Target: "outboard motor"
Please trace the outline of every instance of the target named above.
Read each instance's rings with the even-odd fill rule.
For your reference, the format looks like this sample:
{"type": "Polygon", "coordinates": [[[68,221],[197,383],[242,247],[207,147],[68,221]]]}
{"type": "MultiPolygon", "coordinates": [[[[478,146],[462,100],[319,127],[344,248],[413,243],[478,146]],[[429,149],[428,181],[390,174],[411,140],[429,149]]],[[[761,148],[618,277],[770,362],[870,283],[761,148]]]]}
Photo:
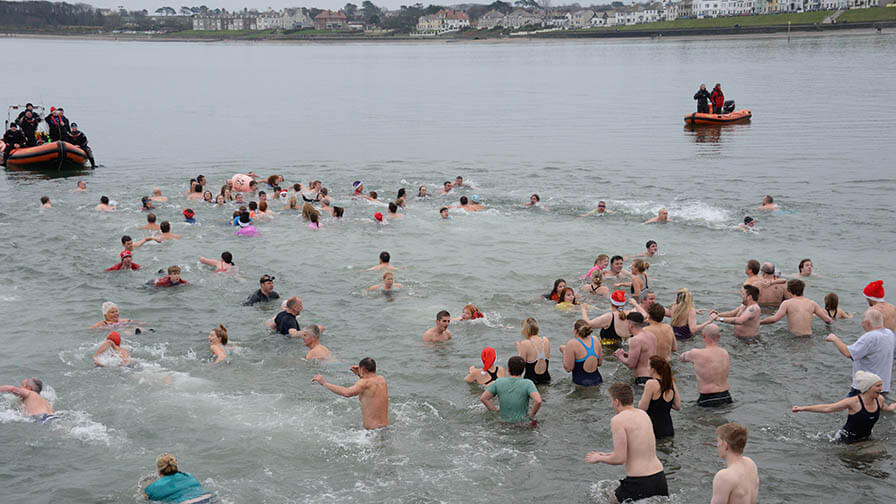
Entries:
{"type": "Polygon", "coordinates": [[[728,113],[732,113],[735,109],[735,101],[733,100],[726,100],[724,103],[723,109],[723,113],[728,114],[728,113]]]}

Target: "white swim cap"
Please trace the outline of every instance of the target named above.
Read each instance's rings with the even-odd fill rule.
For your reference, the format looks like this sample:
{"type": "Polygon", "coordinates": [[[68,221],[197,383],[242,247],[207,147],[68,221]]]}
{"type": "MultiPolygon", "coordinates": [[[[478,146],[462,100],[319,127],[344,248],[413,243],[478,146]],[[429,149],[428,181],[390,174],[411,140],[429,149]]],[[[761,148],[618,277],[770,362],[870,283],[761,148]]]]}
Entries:
{"type": "Polygon", "coordinates": [[[879,376],[873,373],[860,370],[856,372],[855,377],[855,382],[858,390],[863,393],[870,389],[874,384],[882,380],[879,376]]]}

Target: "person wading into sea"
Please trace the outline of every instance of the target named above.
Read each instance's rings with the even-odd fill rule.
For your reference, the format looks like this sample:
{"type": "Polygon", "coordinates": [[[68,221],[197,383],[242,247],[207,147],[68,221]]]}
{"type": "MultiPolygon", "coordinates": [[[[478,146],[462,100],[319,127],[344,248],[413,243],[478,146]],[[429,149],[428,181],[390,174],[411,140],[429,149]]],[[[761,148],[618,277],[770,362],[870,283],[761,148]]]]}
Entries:
{"type": "Polygon", "coordinates": [[[360,401],[364,428],[369,430],[385,427],[390,424],[388,414],[389,401],[387,384],[384,378],[376,374],[376,363],[374,359],[367,357],[360,361],[359,365],[350,367],[351,372],[359,377],[356,383],[348,388],[328,383],[322,375],[318,374],[312,379],[312,383],[318,383],[334,393],[346,397],[353,397],[358,396],[360,401]]]}

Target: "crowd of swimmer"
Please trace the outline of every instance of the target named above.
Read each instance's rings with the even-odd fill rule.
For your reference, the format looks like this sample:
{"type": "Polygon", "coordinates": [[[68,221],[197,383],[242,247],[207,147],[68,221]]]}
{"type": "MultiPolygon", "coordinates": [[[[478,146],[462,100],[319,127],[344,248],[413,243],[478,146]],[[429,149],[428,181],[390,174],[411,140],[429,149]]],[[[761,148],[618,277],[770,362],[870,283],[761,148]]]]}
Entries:
{"type": "MultiPolygon", "coordinates": [[[[706,320],[698,324],[697,316],[707,311],[696,308],[688,288],[679,289],[672,305],[661,305],[649,282],[650,259],[658,255],[659,245],[651,239],[642,253],[627,257],[600,254],[575,288],[559,278],[544,298],[562,312],[579,311],[570,339],[559,347],[563,367],[577,387],[594,387],[604,382],[599,369],[604,362],[604,349],[632,371],[632,383],[613,383],[609,388],[610,404],[616,414],[610,423],[613,451],[587,453],[586,463],[624,464],[626,476],[612,494],[619,502],[669,494],[662,464],[656,455],[656,440],[675,436],[671,410],[681,410],[682,401],[670,362],[680,342],[700,336],[705,346],[680,353],[679,360],[694,365],[699,407],[718,407],[733,402],[728,381],[731,368],[729,354],[720,344],[720,324],[732,324],[735,338],[756,339],[762,326],[786,318],[789,331],[796,336],[811,336],[814,316],[827,323],[852,316],[840,309],[836,293],[826,294],[823,306],[803,296],[805,278],[814,276],[812,260],[802,260],[793,279],[782,278],[772,263],[746,262],[741,304],[732,310],[710,309],[706,320]],[[610,311],[591,318],[587,301],[602,298],[609,301],[610,311]],[[760,306],[777,310],[763,319],[760,306]],[[637,404],[633,385],[642,389],[637,404]]],[[[848,410],[847,420],[837,436],[845,443],[868,439],[881,410],[895,411],[896,403],[887,404],[882,395],[890,391],[896,334],[896,307],[886,302],[882,280],[869,283],[862,293],[870,306],[860,318],[865,333],[850,346],[832,333],[825,338],[853,363],[852,384],[848,397],[834,403],[793,407],[791,411],[832,412],[848,410]]],[[[539,334],[539,322],[530,316],[522,321],[522,340],[515,343],[517,354],[501,367],[491,346],[481,350],[481,365],[470,366],[464,381],[484,388],[479,400],[505,422],[527,422],[534,427],[543,402],[537,387],[550,385],[551,341],[539,334]]],[[[258,189],[257,175],[250,171],[247,192],[237,191],[231,179],[213,196],[203,175],[191,180],[186,200],[201,200],[214,205],[241,205],[232,216],[236,236],[253,237],[261,234],[254,225],[270,218],[278,201],[285,209],[301,210],[301,217],[313,230],[321,226],[321,213],[338,220],[345,210],[333,205],[328,191],[319,180],[287,187],[279,174],[266,178],[267,191],[258,189]]],[[[714,477],[712,502],[756,503],[759,486],[756,463],[743,455],[747,439],[747,428],[731,422],[716,429],[717,450],[728,466],[714,477]]],[[[373,358],[366,357],[350,369],[359,379],[348,388],[331,383],[319,374],[311,379],[339,396],[359,397],[364,428],[377,429],[390,425],[388,387],[373,358]]],[[[198,504],[216,499],[192,475],[179,471],[175,456],[165,453],[157,458],[158,479],[145,486],[144,493],[152,500],[198,504]]],[[[330,359],[330,351],[320,341],[325,328],[315,323],[302,328],[297,319],[303,308],[301,299],[295,295],[282,302],[281,311],[266,324],[281,335],[302,339],[308,350],[305,359],[330,359]]],[[[133,251],[148,241],[179,240],[167,220],[157,224],[153,204],[169,201],[158,188],[140,201],[148,217],[143,228],[159,233],[137,241],[123,235],[119,262],[106,271],[140,269],[133,259],[133,251]]],[[[110,301],[102,304],[103,319],[92,327],[111,330],[92,358],[98,367],[112,359],[125,364],[131,359],[115,327],[134,321],[121,317],[117,306],[110,301]]],[[[0,386],[0,392],[18,395],[25,413],[42,422],[54,419],[53,406],[40,395],[43,385],[39,378],[27,378],[18,386],[0,386]]],[[[452,339],[449,325],[485,317],[478,307],[468,303],[456,319],[445,309],[436,314],[435,325],[422,335],[424,344],[436,344],[452,339]]],[[[377,211],[372,220],[401,219],[409,196],[400,188],[394,201],[382,202],[375,191],[365,192],[362,182],[354,182],[350,197],[387,206],[387,216],[377,211]]],[[[367,289],[388,294],[402,289],[388,251],[380,253],[379,263],[368,270],[382,273],[382,282],[367,289]]],[[[222,324],[211,330],[208,337],[213,363],[226,362],[230,355],[227,329],[222,324]]],[[[243,305],[272,302],[281,298],[274,288],[275,277],[265,274],[243,305]]],[[[236,269],[231,252],[224,251],[219,260],[202,257],[199,261],[224,274],[236,269]]],[[[164,277],[148,282],[155,287],[172,288],[187,284],[174,264],[164,277]]],[[[460,197],[458,204],[439,208],[444,219],[452,206],[475,212],[485,208],[477,195],[460,197]]],[[[448,195],[468,185],[460,177],[444,183],[440,194],[448,195]]],[[[767,211],[778,209],[769,195],[756,210],[767,211]]],[[[115,206],[103,195],[97,211],[115,211],[115,206]]],[[[646,223],[666,223],[669,214],[664,209],[646,223]]],[[[182,212],[186,223],[196,223],[196,212],[189,207],[182,212]]],[[[604,201],[583,216],[608,213],[604,201]]],[[[523,206],[544,208],[535,193],[523,206]]],[[[416,198],[428,198],[427,186],[420,186],[416,198]]],[[[86,182],[81,180],[76,191],[86,191],[86,182]]]]}

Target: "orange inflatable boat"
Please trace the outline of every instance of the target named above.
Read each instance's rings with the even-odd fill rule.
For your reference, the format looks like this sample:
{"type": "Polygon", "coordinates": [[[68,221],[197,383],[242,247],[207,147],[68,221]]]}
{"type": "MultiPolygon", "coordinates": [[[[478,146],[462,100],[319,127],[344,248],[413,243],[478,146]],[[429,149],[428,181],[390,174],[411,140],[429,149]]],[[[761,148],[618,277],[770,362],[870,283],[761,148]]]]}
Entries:
{"type": "Polygon", "coordinates": [[[7,161],[7,167],[14,169],[26,169],[46,171],[83,170],[88,159],[86,153],[75,145],[62,141],[56,141],[32,147],[13,149],[7,161]]]}
{"type": "Polygon", "coordinates": [[[685,123],[689,125],[715,125],[745,122],[749,121],[753,115],[749,109],[743,109],[721,114],[699,113],[692,113],[684,117],[685,123]]]}

